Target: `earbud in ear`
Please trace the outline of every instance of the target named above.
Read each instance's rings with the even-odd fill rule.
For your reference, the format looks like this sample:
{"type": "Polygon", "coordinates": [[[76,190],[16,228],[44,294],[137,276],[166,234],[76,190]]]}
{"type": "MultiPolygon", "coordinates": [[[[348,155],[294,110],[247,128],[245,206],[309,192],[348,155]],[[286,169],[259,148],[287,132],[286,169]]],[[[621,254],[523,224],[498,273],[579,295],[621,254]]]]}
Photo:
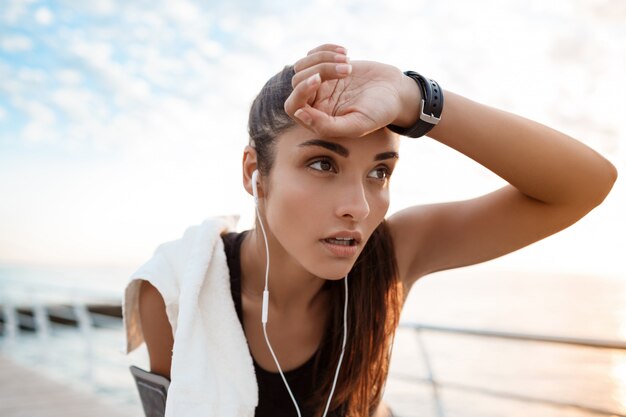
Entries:
{"type": "Polygon", "coordinates": [[[252,185],[254,200],[256,205],[258,205],[258,194],[257,183],[259,174],[258,170],[255,170],[252,175],[252,185]]]}

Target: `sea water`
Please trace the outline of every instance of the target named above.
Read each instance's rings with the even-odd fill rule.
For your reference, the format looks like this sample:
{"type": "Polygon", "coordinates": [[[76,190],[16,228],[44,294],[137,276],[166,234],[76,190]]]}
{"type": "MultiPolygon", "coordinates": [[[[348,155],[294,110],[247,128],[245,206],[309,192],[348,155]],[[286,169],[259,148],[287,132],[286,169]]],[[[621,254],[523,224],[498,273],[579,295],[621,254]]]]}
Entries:
{"type": "MultiPolygon", "coordinates": [[[[400,416],[438,416],[438,406],[445,416],[551,416],[591,416],[590,410],[626,414],[626,351],[484,337],[402,328],[397,333],[385,398],[400,416]],[[436,393],[427,379],[429,371],[440,386],[436,393]],[[564,404],[580,405],[579,409],[564,404]]],[[[527,273],[472,267],[428,275],[414,285],[403,311],[402,322],[427,324],[458,328],[623,341],[626,337],[626,281],[615,277],[546,273],[527,273]]],[[[123,331],[121,323],[108,329],[82,329],[53,325],[48,335],[22,332],[12,340],[2,339],[1,354],[26,366],[37,369],[66,384],[93,392],[132,415],[140,415],[141,409],[133,381],[127,368],[131,363],[148,369],[148,360],[145,345],[128,356],[123,354],[123,331]]],[[[75,270],[13,267],[0,269],[0,300],[9,300],[15,304],[26,304],[36,298],[59,302],[63,296],[77,296],[83,300],[119,303],[130,268],[75,270]]]]}

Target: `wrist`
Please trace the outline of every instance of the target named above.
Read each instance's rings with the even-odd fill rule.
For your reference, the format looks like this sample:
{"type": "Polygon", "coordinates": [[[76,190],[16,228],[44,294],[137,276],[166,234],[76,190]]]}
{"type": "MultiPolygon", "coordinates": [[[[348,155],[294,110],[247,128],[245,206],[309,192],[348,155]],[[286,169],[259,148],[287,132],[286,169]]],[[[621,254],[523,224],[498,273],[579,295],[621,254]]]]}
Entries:
{"type": "Polygon", "coordinates": [[[444,95],[443,91],[437,82],[414,71],[407,71],[403,73],[416,83],[422,93],[418,108],[418,116],[414,125],[408,127],[404,127],[392,124],[387,126],[390,130],[401,135],[409,137],[416,138],[426,135],[435,126],[440,122],[444,103],[444,95]]]}
{"type": "Polygon", "coordinates": [[[420,113],[420,104],[423,97],[421,89],[413,79],[402,73],[398,91],[400,102],[400,112],[391,124],[398,127],[407,128],[414,125],[418,120],[420,113]]]}

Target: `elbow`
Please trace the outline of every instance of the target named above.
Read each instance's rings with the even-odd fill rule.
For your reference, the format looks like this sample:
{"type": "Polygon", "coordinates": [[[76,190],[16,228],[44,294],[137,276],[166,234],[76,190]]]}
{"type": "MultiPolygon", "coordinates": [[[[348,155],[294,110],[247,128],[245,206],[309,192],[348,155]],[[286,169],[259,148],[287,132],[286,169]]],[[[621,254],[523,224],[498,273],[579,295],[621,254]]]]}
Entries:
{"type": "Polygon", "coordinates": [[[596,174],[593,187],[587,202],[590,206],[590,210],[601,204],[606,198],[612,189],[618,177],[618,172],[615,166],[607,160],[603,158],[603,163],[596,174]]]}
{"type": "Polygon", "coordinates": [[[575,199],[570,200],[566,205],[565,211],[561,213],[561,222],[565,228],[584,217],[602,203],[606,198],[610,192],[618,176],[617,169],[608,160],[604,160],[602,166],[591,175],[586,175],[584,185],[579,184],[578,191],[575,199]]]}
{"type": "Polygon", "coordinates": [[[600,156],[593,164],[585,166],[581,166],[571,174],[575,179],[567,186],[567,197],[563,198],[562,202],[569,207],[572,212],[578,218],[582,217],[599,205],[604,201],[612,189],[618,177],[618,172],[615,166],[608,160],[600,156]]]}
{"type": "Polygon", "coordinates": [[[618,172],[616,167],[610,162],[606,159],[606,172],[602,183],[599,188],[600,188],[599,198],[597,202],[598,206],[601,202],[602,203],[613,187],[618,177],[618,172]]]}
{"type": "Polygon", "coordinates": [[[607,192],[610,191],[618,177],[618,172],[616,167],[611,163],[607,161],[609,173],[610,183],[607,192]]]}

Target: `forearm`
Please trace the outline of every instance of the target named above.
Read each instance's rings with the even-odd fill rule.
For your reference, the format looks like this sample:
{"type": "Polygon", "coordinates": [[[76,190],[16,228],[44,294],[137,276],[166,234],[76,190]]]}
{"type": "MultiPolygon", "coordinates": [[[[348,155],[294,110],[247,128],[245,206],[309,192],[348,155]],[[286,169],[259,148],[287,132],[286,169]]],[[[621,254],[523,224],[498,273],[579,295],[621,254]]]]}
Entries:
{"type": "Polygon", "coordinates": [[[478,103],[446,90],[445,101],[441,121],[429,132],[428,136],[464,154],[497,174],[526,195],[549,204],[569,204],[598,205],[610,190],[617,175],[615,167],[595,151],[578,141],[549,127],[513,114],[478,103]]]}

